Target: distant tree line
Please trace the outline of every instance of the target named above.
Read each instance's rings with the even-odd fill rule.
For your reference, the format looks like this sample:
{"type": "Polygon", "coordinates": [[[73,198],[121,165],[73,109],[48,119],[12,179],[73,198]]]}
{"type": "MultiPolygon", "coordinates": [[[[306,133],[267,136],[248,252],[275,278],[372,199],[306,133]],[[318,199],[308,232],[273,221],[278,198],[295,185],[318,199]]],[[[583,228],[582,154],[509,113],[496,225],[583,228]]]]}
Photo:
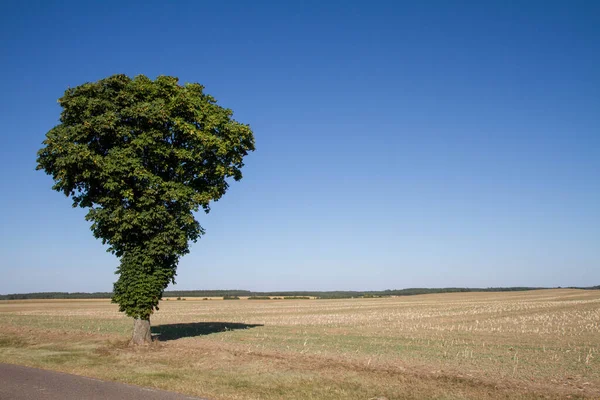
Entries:
{"type": "Polygon", "coordinates": [[[0,295],[0,300],[10,300],[33,299],[96,299],[111,298],[112,294],[111,292],[95,292],[91,293],[81,292],[38,292],[34,293],[12,294],[0,295]]]}
{"type": "MultiPolygon", "coordinates": [[[[244,290],[199,290],[165,291],[163,297],[226,297],[231,298],[238,297],[261,298],[265,299],[269,297],[296,298],[296,299],[314,297],[321,299],[337,299],[346,298],[404,296],[424,294],[468,292],[500,292],[551,289],[544,287],[492,287],[490,288],[413,288],[377,291],[298,291],[256,292],[244,290]]],[[[112,292],[95,292],[91,293],[81,292],[40,292],[36,293],[10,294],[0,295],[0,300],[43,299],[106,299],[112,296],[112,292]]],[[[571,289],[600,290],[600,285],[588,287],[565,287],[571,289]]]]}

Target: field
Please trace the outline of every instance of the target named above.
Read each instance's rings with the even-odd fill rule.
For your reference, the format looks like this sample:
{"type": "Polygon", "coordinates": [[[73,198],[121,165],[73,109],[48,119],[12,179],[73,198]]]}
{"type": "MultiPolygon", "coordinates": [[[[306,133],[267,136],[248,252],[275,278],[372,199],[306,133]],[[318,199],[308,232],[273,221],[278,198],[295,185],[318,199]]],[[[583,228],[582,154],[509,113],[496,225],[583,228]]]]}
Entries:
{"type": "Polygon", "coordinates": [[[145,349],[126,346],[133,323],[106,300],[0,301],[0,362],[20,364],[170,390],[215,399],[527,399],[600,398],[600,291],[566,290],[539,290],[525,292],[440,294],[390,298],[331,300],[245,300],[233,301],[192,299],[163,301],[160,310],[152,317],[153,331],[161,339],[145,349]]]}

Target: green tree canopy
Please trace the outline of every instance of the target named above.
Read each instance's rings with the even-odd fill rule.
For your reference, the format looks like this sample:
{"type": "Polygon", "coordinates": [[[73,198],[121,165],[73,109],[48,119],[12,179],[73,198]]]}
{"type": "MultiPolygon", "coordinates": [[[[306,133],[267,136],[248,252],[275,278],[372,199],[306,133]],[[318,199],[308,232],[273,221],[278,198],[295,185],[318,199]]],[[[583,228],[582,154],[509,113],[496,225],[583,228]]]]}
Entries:
{"type": "Polygon", "coordinates": [[[141,75],[132,79],[124,75],[115,75],[102,80],[67,89],[59,101],[62,111],[59,124],[49,131],[38,154],[37,167],[53,177],[55,183],[53,189],[62,192],[73,200],[73,205],[89,209],[86,216],[95,237],[101,239],[120,260],[113,299],[126,314],[137,319],[147,319],[157,307],[164,290],[174,279],[179,257],[189,252],[188,241],[195,241],[205,232],[193,215],[201,208],[208,213],[211,202],[220,199],[228,189],[228,179],[241,180],[244,156],[254,149],[254,138],[250,127],[233,120],[231,110],[222,107],[196,83],[179,85],[176,77],[160,76],[154,81],[141,75]]]}

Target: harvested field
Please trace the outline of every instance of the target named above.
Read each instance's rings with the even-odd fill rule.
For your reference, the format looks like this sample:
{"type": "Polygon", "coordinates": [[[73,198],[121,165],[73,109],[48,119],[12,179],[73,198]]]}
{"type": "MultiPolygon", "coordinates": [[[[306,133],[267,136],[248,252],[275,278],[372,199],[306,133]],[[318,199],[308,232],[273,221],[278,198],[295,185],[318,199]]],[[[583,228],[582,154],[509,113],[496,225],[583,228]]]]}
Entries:
{"type": "Polygon", "coordinates": [[[525,292],[439,294],[388,298],[333,300],[249,300],[231,301],[194,299],[162,301],[161,310],[152,317],[153,331],[160,340],[148,348],[131,348],[127,346],[132,323],[107,300],[0,301],[0,362],[27,365],[170,390],[216,399],[467,399],[600,398],[600,291],[566,290],[537,290],[525,292]]]}

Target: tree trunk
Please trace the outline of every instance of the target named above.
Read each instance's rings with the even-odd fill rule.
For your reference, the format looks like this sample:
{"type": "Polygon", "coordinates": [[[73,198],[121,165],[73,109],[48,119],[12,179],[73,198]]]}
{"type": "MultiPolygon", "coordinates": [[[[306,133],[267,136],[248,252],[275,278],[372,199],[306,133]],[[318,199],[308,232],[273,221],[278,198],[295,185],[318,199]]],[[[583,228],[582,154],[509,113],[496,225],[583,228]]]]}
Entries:
{"type": "Polygon", "coordinates": [[[134,326],[131,344],[136,345],[146,345],[151,343],[152,339],[151,340],[150,319],[140,319],[136,318],[134,321],[134,326]]]}

